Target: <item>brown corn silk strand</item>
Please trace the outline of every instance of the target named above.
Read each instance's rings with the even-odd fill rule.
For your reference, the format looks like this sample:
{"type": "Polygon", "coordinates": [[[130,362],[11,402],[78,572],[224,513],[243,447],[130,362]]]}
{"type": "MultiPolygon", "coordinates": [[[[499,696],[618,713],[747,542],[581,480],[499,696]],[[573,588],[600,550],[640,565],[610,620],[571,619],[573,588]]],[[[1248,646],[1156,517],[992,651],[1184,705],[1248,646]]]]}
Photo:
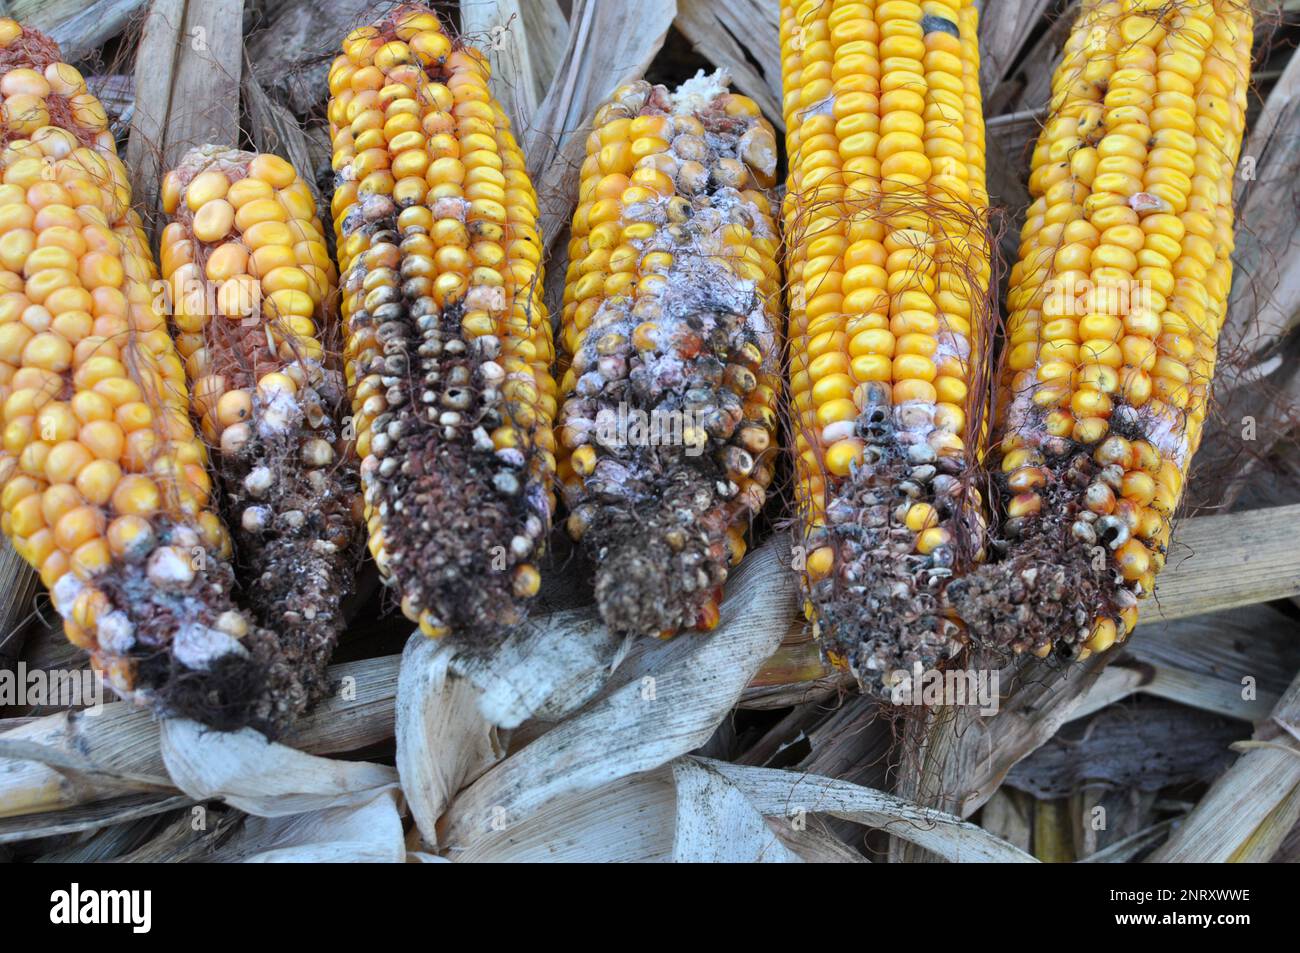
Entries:
{"type": "Polygon", "coordinates": [[[1160,3],[1088,3],[1078,17],[1053,80],[1051,114],[1033,154],[1028,215],[1010,285],[1007,342],[993,452],[1002,499],[1001,532],[1008,544],[1007,560],[968,578],[951,596],[975,634],[990,645],[1046,655],[1055,647],[1081,657],[1124,640],[1136,624],[1138,599],[1151,594],[1167,553],[1173,518],[1202,432],[1231,276],[1233,178],[1244,129],[1253,19],[1248,5],[1225,0],[1160,3]]]}
{"type": "Polygon", "coordinates": [[[3,529],[23,557],[40,572],[72,642],[85,649],[118,692],[223,729],[252,725],[271,732],[281,723],[270,637],[233,604],[230,538],[211,504],[205,449],[189,424],[186,376],[159,305],[157,274],[103,110],[74,68],[58,60],[58,48],[40,34],[0,19],[0,92],[3,102],[0,202],[0,388],[4,419],[0,474],[3,529]]]}
{"type": "Polygon", "coordinates": [[[699,75],[673,91],[641,81],[622,87],[597,111],[587,147],[569,250],[563,317],[559,476],[569,511],[568,528],[595,565],[595,596],[604,621],[615,631],[668,637],[684,627],[711,628],[718,623],[722,583],[746,551],[745,532],[764,504],[774,473],[780,291],[777,230],[769,206],[776,165],[775,136],[753,100],[727,91],[725,75],[699,75]]]}
{"type": "Polygon", "coordinates": [[[362,522],[359,477],[340,423],[348,405],[341,372],[325,347],[336,321],[336,278],[310,189],[289,163],[278,157],[211,146],[191,150],[163,180],[162,201],[169,220],[161,239],[162,272],[171,289],[177,343],[192,387],[192,411],[212,447],[226,515],[232,526],[248,603],[260,623],[277,635],[286,709],[295,714],[327,692],[326,663],[346,623],[340,605],[352,590],[362,522]]]}
{"type": "Polygon", "coordinates": [[[372,553],[381,572],[399,593],[403,611],[430,636],[457,630],[472,635],[518,619],[541,582],[536,563],[543,548],[553,508],[555,390],[550,322],[541,301],[542,271],[536,197],[507,119],[488,89],[488,65],[480,52],[453,42],[428,8],[402,6],[378,23],[351,32],[329,73],[335,184],[333,203],[345,323],[345,369],[351,393],[372,553]]]}
{"type": "Polygon", "coordinates": [[[984,556],[982,499],[974,484],[983,430],[982,381],[992,314],[983,120],[978,82],[977,9],[970,2],[821,3],[782,3],[781,32],[789,180],[784,209],[790,294],[790,376],[801,550],[805,555],[806,609],[832,662],[852,671],[865,690],[886,692],[906,676],[943,665],[963,647],[962,629],[944,600],[945,586],[984,556]]]}

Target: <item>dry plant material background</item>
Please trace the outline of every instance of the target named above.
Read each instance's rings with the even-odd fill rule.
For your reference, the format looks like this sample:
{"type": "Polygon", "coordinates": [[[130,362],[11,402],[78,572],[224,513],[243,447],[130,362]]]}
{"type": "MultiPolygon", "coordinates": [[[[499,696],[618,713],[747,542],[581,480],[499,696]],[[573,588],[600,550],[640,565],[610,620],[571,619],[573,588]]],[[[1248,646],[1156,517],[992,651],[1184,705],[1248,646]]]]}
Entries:
{"type": "MultiPolygon", "coordinates": [[[[1300,310],[1287,265],[1299,223],[1292,171],[1300,127],[1295,101],[1300,8],[1281,2],[1256,4],[1255,65],[1238,186],[1236,273],[1220,345],[1219,384],[1164,572],[1126,643],[1080,664],[1003,669],[999,712],[895,709],[853,692],[816,657],[780,522],[792,516],[790,473],[780,470],[746,559],[729,574],[715,631],[666,641],[614,638],[602,624],[585,578],[557,533],[528,622],[468,650],[411,636],[391,596],[363,566],[328,678],[332,690],[273,745],[247,733],[218,736],[117,701],[95,716],[43,706],[6,707],[0,720],[0,854],[17,860],[496,859],[671,859],[796,860],[1013,859],[1124,861],[1147,859],[1296,859],[1300,853],[1295,694],[1300,662],[1300,561],[1291,542],[1300,513],[1295,316],[1300,310]],[[1122,746],[1082,743],[1145,722],[1122,746]]],[[[329,67],[347,30],[382,18],[391,6],[327,0],[309,4],[19,0],[9,13],[54,37],[106,107],[105,121],[126,148],[138,208],[156,235],[166,223],[156,198],[165,170],[206,142],[286,156],[325,204],[334,190],[327,112],[329,67]],[[220,21],[198,45],[194,29],[220,21]]],[[[439,3],[439,12],[480,46],[494,68],[491,90],[511,120],[538,195],[539,233],[550,253],[547,301],[559,307],[590,117],[622,85],[642,78],[671,87],[719,68],[784,133],[777,6],[752,0],[679,0],[633,5],[585,0],[439,3]]],[[[986,0],[979,27],[990,205],[1004,260],[1015,261],[1033,144],[1077,4],[986,0]]],[[[84,668],[28,569],[0,559],[7,604],[0,654],[31,673],[84,668]]]]}

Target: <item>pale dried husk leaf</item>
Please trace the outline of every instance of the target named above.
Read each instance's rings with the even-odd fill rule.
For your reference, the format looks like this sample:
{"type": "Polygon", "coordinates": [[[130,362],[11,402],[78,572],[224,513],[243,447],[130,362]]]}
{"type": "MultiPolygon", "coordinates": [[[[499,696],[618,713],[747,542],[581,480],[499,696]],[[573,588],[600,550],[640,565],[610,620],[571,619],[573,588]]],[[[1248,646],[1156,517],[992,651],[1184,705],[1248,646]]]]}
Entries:
{"type": "Polygon", "coordinates": [[[882,830],[950,861],[981,862],[1033,862],[1034,858],[976,826],[948,813],[920,806],[897,796],[839,780],[796,772],[746,766],[697,758],[738,790],[764,816],[786,818],[803,814],[824,813],[882,830]]]}
{"type": "MultiPolygon", "coordinates": [[[[129,702],[112,702],[96,708],[60,712],[40,718],[0,721],[0,771],[0,817],[66,810],[135,793],[177,791],[162,757],[159,720],[150,710],[129,702]]],[[[331,666],[330,678],[341,689],[301,718],[285,740],[285,745],[317,755],[357,750],[392,737],[398,656],[391,656],[331,666]]]]}
{"type": "Polygon", "coordinates": [[[400,795],[393,788],[357,804],[285,816],[248,818],[235,842],[222,849],[220,859],[257,863],[400,863],[407,859],[400,811],[400,795]]]}
{"type": "Polygon", "coordinates": [[[617,669],[609,685],[594,701],[485,773],[456,798],[443,821],[443,847],[465,850],[493,831],[493,824],[516,825],[557,799],[594,790],[626,776],[651,770],[702,745],[731,708],[760,664],[775,648],[797,608],[796,581],[776,544],[770,544],[753,553],[733,578],[718,629],[709,635],[686,635],[666,643],[643,643],[648,647],[629,656],[617,669]]]}
{"type": "Polygon", "coordinates": [[[160,739],[163,760],[174,785],[196,800],[219,799],[250,814],[265,817],[279,817],[367,803],[382,792],[398,788],[397,772],[390,767],[364,762],[341,761],[309,755],[268,740],[252,728],[230,733],[213,731],[188,719],[169,719],[162,722],[160,739]]]}
{"type": "Polygon", "coordinates": [[[396,722],[397,768],[410,809],[425,843],[433,847],[439,843],[436,825],[451,800],[459,790],[505,755],[495,727],[484,718],[478,707],[479,695],[470,682],[452,675],[449,668],[456,651],[450,643],[433,641],[417,632],[406,644],[399,679],[396,722]]]}
{"type": "Polygon", "coordinates": [[[785,863],[800,862],[800,858],[788,848],[768,826],[763,816],[742,792],[704,760],[685,758],[674,761],[671,766],[676,792],[676,821],[671,858],[676,862],[785,863]]]}

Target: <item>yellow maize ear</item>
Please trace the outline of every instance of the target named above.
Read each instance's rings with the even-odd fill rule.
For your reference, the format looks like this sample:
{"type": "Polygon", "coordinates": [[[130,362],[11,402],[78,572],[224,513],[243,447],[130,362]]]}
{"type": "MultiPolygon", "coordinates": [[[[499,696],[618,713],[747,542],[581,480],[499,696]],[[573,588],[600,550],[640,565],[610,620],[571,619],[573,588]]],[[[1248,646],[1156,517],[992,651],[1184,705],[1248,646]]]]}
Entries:
{"type": "Polygon", "coordinates": [[[161,260],[171,295],[176,341],[190,380],[192,412],[207,439],[217,448],[216,473],[246,580],[247,601],[260,623],[277,634],[279,653],[276,664],[284,672],[283,703],[294,714],[327,692],[326,664],[345,623],[340,604],[352,591],[362,522],[359,476],[341,425],[348,404],[342,374],[326,350],[327,335],[336,333],[336,277],[311,191],[289,163],[276,156],[211,146],[191,150],[164,179],[161,196],[169,221],[161,236],[161,260]]]}
{"type": "Polygon", "coordinates": [[[402,609],[429,636],[460,629],[473,634],[516,619],[541,582],[535,562],[543,549],[553,507],[555,385],[549,370],[554,358],[549,319],[541,301],[542,273],[537,200],[507,119],[488,89],[489,66],[481,53],[452,41],[428,8],[401,6],[378,24],[353,30],[328,72],[335,180],[333,204],[345,318],[345,368],[351,393],[372,553],[382,574],[400,593],[402,609]]]}
{"type": "Polygon", "coordinates": [[[1172,517],[1201,434],[1231,276],[1233,176],[1242,140],[1251,59],[1252,19],[1248,4],[1222,0],[1187,0],[1169,3],[1085,3],[1053,78],[1052,113],[1033,153],[1030,187],[1033,196],[1010,286],[1007,346],[993,456],[1004,503],[1000,525],[1012,558],[965,580],[953,601],[976,635],[992,644],[1046,656],[1054,647],[1083,656],[1123,640],[1136,624],[1138,599],[1152,593],[1156,574],[1165,562],[1172,517]]]}
{"type": "Polygon", "coordinates": [[[42,576],[71,641],[89,651],[116,690],[216,727],[277,730],[287,714],[274,670],[275,640],[232,604],[231,539],[213,508],[205,448],[189,423],[187,380],[162,314],[155,267],[139,218],[130,209],[130,189],[100,105],[46,37],[0,19],[0,95],[4,95],[0,140],[0,397],[3,409],[3,447],[0,451],[0,523],[18,551],[42,576]]]}
{"type": "Polygon", "coordinates": [[[781,37],[789,180],[784,205],[790,297],[790,381],[802,563],[808,595],[806,610],[831,661],[852,671],[865,691],[883,691],[917,666],[931,670],[961,649],[964,633],[942,598],[947,581],[984,557],[982,499],[974,485],[982,427],[981,379],[992,312],[983,119],[978,83],[977,10],[972,0],[894,0],[834,4],[804,0],[781,3],[781,37]]]}
{"type": "Polygon", "coordinates": [[[774,183],[777,143],[754,101],[727,91],[723,74],[701,75],[672,92],[642,81],[622,87],[597,112],[588,143],[569,253],[564,302],[560,477],[570,514],[568,526],[595,563],[597,603],[606,624],[618,632],[669,636],[684,627],[713,628],[728,566],[741,560],[750,519],[762,508],[774,471],[780,284],[777,235],[767,191],[774,183]]]}

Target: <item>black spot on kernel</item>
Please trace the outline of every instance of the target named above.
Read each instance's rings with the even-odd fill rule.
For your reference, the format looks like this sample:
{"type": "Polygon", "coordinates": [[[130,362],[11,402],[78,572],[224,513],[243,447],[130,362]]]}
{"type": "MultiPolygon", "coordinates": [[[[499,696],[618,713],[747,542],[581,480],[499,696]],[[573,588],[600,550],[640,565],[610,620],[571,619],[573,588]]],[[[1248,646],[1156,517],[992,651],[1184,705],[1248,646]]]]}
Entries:
{"type": "Polygon", "coordinates": [[[927,14],[922,16],[921,25],[924,33],[944,32],[960,39],[960,33],[957,24],[950,20],[936,15],[927,14]]]}

